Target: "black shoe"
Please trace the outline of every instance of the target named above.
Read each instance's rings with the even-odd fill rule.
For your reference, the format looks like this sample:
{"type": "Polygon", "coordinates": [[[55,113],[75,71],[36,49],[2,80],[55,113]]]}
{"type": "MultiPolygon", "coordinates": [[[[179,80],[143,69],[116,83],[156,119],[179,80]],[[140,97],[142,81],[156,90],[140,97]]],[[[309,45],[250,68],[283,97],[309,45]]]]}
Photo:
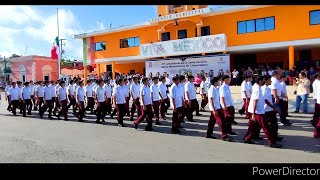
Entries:
{"type": "Polygon", "coordinates": [[[282,137],[279,137],[279,135],[276,139],[276,141],[281,141],[285,138],[282,137]]]}
{"type": "Polygon", "coordinates": [[[137,129],[138,128],[138,124],[135,124],[134,122],[134,128],[137,129]]]}
{"type": "Polygon", "coordinates": [[[183,123],[185,123],[184,119],[182,122],[183,123]]]}
{"type": "Polygon", "coordinates": [[[198,113],[200,114],[196,114],[196,116],[202,116],[202,114],[198,113]]]}
{"type": "Polygon", "coordinates": [[[126,125],[122,124],[118,124],[119,127],[126,127],[126,125]]]}
{"type": "Polygon", "coordinates": [[[155,122],[156,125],[161,125],[163,124],[159,122],[155,122]]]}
{"type": "Polygon", "coordinates": [[[98,121],[94,121],[98,124],[102,124],[102,122],[98,121]]]}
{"type": "Polygon", "coordinates": [[[178,128],[184,128],[184,127],[180,125],[178,128]]]}
{"type": "Polygon", "coordinates": [[[233,142],[233,139],[230,137],[225,137],[227,138],[222,138],[223,141],[232,142],[233,142]]]}
{"type": "Polygon", "coordinates": [[[241,110],[242,109],[238,110],[238,113],[242,116],[243,115],[243,111],[241,110]]]}
{"type": "Polygon", "coordinates": [[[235,125],[237,125],[239,123],[235,121],[231,122],[235,125]]]}
{"type": "Polygon", "coordinates": [[[314,127],[316,127],[317,123],[316,125],[315,122],[312,120],[310,120],[311,125],[314,127]]]}
{"type": "Polygon", "coordinates": [[[96,114],[93,112],[93,111],[89,113],[91,114],[96,114]]]}
{"type": "Polygon", "coordinates": [[[113,115],[111,113],[110,118],[113,119],[114,119],[113,115]]]}
{"type": "Polygon", "coordinates": [[[296,110],[294,111],[292,112],[294,113],[298,113],[300,112],[296,110]]]}
{"type": "Polygon", "coordinates": [[[273,143],[269,145],[269,147],[274,148],[280,148],[281,146],[282,145],[275,143],[273,143]]]}
{"type": "Polygon", "coordinates": [[[152,128],[145,128],[145,131],[154,131],[154,129],[152,128]]]}
{"type": "Polygon", "coordinates": [[[58,118],[57,116],[58,120],[62,120],[61,119],[58,115],[58,118]]]}
{"type": "Polygon", "coordinates": [[[47,117],[50,119],[55,119],[51,116],[47,117]]]}
{"type": "Polygon", "coordinates": [[[187,121],[191,122],[195,122],[195,120],[191,119],[187,121]]]}
{"type": "Polygon", "coordinates": [[[290,126],[292,123],[289,121],[281,121],[281,123],[287,126],[290,126]]]}
{"type": "Polygon", "coordinates": [[[28,117],[25,115],[23,115],[23,117],[28,117]]]}
{"type": "Polygon", "coordinates": [[[64,119],[64,121],[69,121],[69,119],[64,119]]]}
{"type": "Polygon", "coordinates": [[[78,122],[85,122],[85,121],[81,119],[82,120],[78,120],[78,122]]]}
{"type": "Polygon", "coordinates": [[[287,117],[291,117],[293,116],[287,115],[285,116],[287,117]]]}
{"type": "Polygon", "coordinates": [[[105,123],[105,120],[104,119],[100,120],[104,123],[105,123]]]}
{"type": "Polygon", "coordinates": [[[172,129],[172,133],[174,134],[178,134],[182,132],[178,129],[172,129]]]}
{"type": "Polygon", "coordinates": [[[231,131],[227,133],[230,135],[237,135],[235,132],[231,131]]]}
{"type": "Polygon", "coordinates": [[[30,113],[28,113],[28,115],[33,115],[30,113]]]}
{"type": "Polygon", "coordinates": [[[217,138],[211,135],[209,136],[210,135],[206,135],[205,138],[216,139],[217,139],[217,138]]]}
{"type": "Polygon", "coordinates": [[[255,137],[251,139],[258,140],[263,140],[263,138],[259,136],[260,137],[255,137]]]}
{"type": "Polygon", "coordinates": [[[246,141],[248,140],[243,140],[243,143],[250,144],[256,144],[256,143],[250,140],[246,141]]]}

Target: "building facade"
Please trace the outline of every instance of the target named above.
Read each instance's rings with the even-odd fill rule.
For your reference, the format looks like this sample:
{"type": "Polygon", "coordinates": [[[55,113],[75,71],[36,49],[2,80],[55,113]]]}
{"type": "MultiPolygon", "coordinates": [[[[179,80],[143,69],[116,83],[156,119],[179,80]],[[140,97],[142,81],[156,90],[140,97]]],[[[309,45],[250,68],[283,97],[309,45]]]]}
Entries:
{"type": "Polygon", "coordinates": [[[21,57],[11,58],[12,68],[12,81],[19,81],[24,82],[28,81],[51,80],[55,81],[58,80],[58,67],[57,60],[53,60],[51,57],[41,56],[23,56],[21,57]]]}
{"type": "MultiPolygon", "coordinates": [[[[96,72],[99,74],[103,72],[122,73],[143,73],[145,70],[145,60],[151,60],[164,59],[176,56],[192,56],[197,55],[204,56],[221,53],[230,54],[230,69],[236,68],[252,66],[259,64],[277,65],[289,69],[295,65],[306,64],[311,64],[320,59],[320,5],[288,5],[284,6],[276,5],[255,5],[233,6],[213,10],[204,5],[158,5],[158,16],[145,23],[113,29],[98,31],[76,35],[75,38],[83,39],[84,65],[96,65],[96,72]],[[223,47],[217,48],[223,44],[223,47]],[[172,47],[173,49],[165,49],[172,47]]],[[[85,66],[84,74],[86,78],[87,70],[87,66],[85,66]]]]}

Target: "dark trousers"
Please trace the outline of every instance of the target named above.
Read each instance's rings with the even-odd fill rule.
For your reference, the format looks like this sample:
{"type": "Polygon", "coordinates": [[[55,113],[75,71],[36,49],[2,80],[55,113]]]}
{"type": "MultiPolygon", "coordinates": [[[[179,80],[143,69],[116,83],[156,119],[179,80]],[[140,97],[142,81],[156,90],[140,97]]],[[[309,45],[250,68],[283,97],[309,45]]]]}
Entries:
{"type": "Polygon", "coordinates": [[[84,105],[84,101],[82,101],[78,102],[78,104],[79,111],[80,112],[76,113],[76,118],[77,116],[78,120],[83,120],[84,116],[85,109],[84,105]]]}
{"type": "Polygon", "coordinates": [[[207,95],[203,94],[205,95],[202,97],[201,105],[202,106],[200,107],[204,109],[208,102],[208,98],[207,95]]]}
{"type": "Polygon", "coordinates": [[[10,110],[8,111],[12,110],[12,104],[9,100],[9,96],[7,96],[8,104],[7,110],[10,110]]]}
{"type": "Polygon", "coordinates": [[[52,116],[53,102],[52,100],[46,100],[46,103],[45,103],[40,111],[40,115],[43,116],[43,115],[47,110],[48,109],[50,110],[48,111],[49,113],[48,117],[51,118],[52,116]]]}
{"type": "Polygon", "coordinates": [[[22,106],[22,110],[23,116],[26,116],[26,108],[28,110],[28,114],[31,114],[32,108],[32,104],[31,99],[25,99],[23,102],[22,106]]]}
{"type": "Polygon", "coordinates": [[[132,119],[136,110],[137,110],[137,114],[139,118],[140,117],[142,113],[141,108],[140,102],[138,97],[137,99],[133,100],[132,106],[131,109],[131,114],[130,119],[132,119]]]}
{"type": "Polygon", "coordinates": [[[196,114],[199,114],[199,104],[197,100],[195,99],[191,100],[190,99],[190,104],[188,106],[188,110],[186,115],[188,120],[191,121],[189,120],[193,120],[193,112],[196,111],[196,114]]]}
{"type": "Polygon", "coordinates": [[[98,102],[99,104],[97,107],[96,113],[97,117],[97,122],[101,120],[105,120],[104,119],[106,115],[106,102],[104,101],[102,102],[98,102]]]}
{"type": "Polygon", "coordinates": [[[165,113],[166,113],[170,106],[170,102],[169,98],[167,98],[162,101],[161,102],[160,107],[160,111],[161,117],[165,117],[165,113]]]}
{"type": "Polygon", "coordinates": [[[179,107],[175,109],[177,110],[175,111],[173,111],[172,120],[172,130],[174,130],[178,129],[182,121],[183,121],[185,111],[184,113],[184,107],[179,107]]]}
{"type": "Polygon", "coordinates": [[[160,101],[153,101],[153,106],[152,104],[153,109],[153,113],[155,118],[155,122],[159,122],[160,107],[160,101]]]}
{"type": "Polygon", "coordinates": [[[60,118],[61,115],[63,115],[65,120],[67,119],[68,108],[67,107],[67,100],[66,99],[62,101],[61,102],[61,109],[58,114],[58,118],[60,118]]]}
{"type": "Polygon", "coordinates": [[[224,114],[222,109],[218,109],[217,112],[217,113],[215,116],[213,112],[211,112],[210,119],[208,123],[207,137],[212,135],[215,124],[216,123],[217,123],[222,134],[222,139],[225,139],[227,136],[228,131],[227,130],[225,121],[224,114]]]}
{"type": "Polygon", "coordinates": [[[249,122],[249,126],[247,132],[245,136],[245,140],[248,141],[250,141],[252,137],[252,134],[256,128],[256,124],[258,124],[263,130],[268,140],[268,143],[271,144],[275,143],[275,139],[272,135],[271,133],[269,124],[267,120],[266,119],[264,114],[255,114],[255,117],[256,121],[254,121],[250,119],[249,122]]]}
{"type": "Polygon", "coordinates": [[[126,104],[117,104],[117,118],[118,124],[123,125],[123,119],[126,113],[126,104]]]}
{"type": "Polygon", "coordinates": [[[107,114],[111,114],[112,108],[111,102],[111,98],[107,98],[106,103],[106,110],[107,114]]]}
{"type": "Polygon", "coordinates": [[[60,101],[59,103],[58,97],[53,97],[55,104],[53,114],[55,115],[58,110],[58,109],[60,106],[60,101]]]}
{"type": "Polygon", "coordinates": [[[288,101],[283,100],[283,106],[284,114],[287,118],[288,114],[288,101]]]}
{"type": "Polygon", "coordinates": [[[227,111],[224,114],[225,118],[226,126],[227,131],[230,132],[232,131],[232,123],[234,122],[234,118],[235,110],[233,106],[229,106],[231,107],[227,107],[227,111]]]}
{"type": "Polygon", "coordinates": [[[75,115],[76,104],[76,100],[73,96],[73,99],[71,95],[68,95],[69,103],[70,104],[66,107],[69,109],[72,105],[73,112],[75,115]]]}
{"type": "Polygon", "coordinates": [[[11,101],[12,108],[12,112],[15,116],[16,114],[16,110],[19,105],[19,100],[13,100],[14,101],[11,101]]]}
{"type": "Polygon", "coordinates": [[[36,111],[36,106],[35,99],[34,95],[31,95],[31,99],[34,111],[35,109],[36,111]]]}
{"type": "Polygon", "coordinates": [[[125,100],[126,100],[125,107],[126,112],[127,116],[131,116],[130,115],[129,103],[130,97],[126,97],[125,100]]]}
{"type": "Polygon", "coordinates": [[[145,118],[146,118],[147,124],[147,128],[152,128],[152,108],[151,103],[150,105],[146,105],[146,110],[144,110],[143,108],[142,113],[134,123],[136,124],[140,124],[144,119],[145,118]]]}
{"type": "Polygon", "coordinates": [[[250,99],[249,97],[247,101],[246,98],[243,98],[243,105],[241,111],[245,112],[246,116],[246,118],[250,118],[250,115],[248,111],[249,101],[250,103],[250,99]]]}
{"type": "Polygon", "coordinates": [[[40,114],[40,112],[42,107],[44,103],[44,101],[43,97],[38,97],[38,109],[40,114]]]}
{"type": "Polygon", "coordinates": [[[320,135],[320,120],[319,122],[320,114],[320,104],[316,103],[315,104],[315,109],[313,117],[314,118],[310,121],[313,127],[315,128],[314,133],[314,137],[318,138],[320,135]]]}
{"type": "MultiPolygon", "coordinates": [[[[270,132],[271,134],[275,139],[278,135],[278,124],[277,119],[276,112],[272,111],[267,111],[269,112],[265,112],[265,117],[268,122],[270,127],[270,132]]],[[[253,131],[251,135],[252,138],[258,138],[260,133],[261,129],[260,125],[257,122],[255,125],[255,129],[253,131]]],[[[248,123],[250,124],[250,119],[248,123]]]]}
{"type": "Polygon", "coordinates": [[[86,110],[90,110],[91,112],[92,114],[93,112],[94,106],[95,102],[94,104],[94,98],[92,97],[88,97],[87,100],[87,105],[86,110]]]}
{"type": "MultiPolygon", "coordinates": [[[[279,112],[281,122],[285,122],[287,121],[285,112],[283,106],[284,108],[283,103],[283,99],[279,99],[279,102],[278,103],[274,103],[274,105],[274,106],[280,110],[280,114],[279,112]]],[[[274,98],[272,95],[273,102],[274,102],[274,98]]]]}

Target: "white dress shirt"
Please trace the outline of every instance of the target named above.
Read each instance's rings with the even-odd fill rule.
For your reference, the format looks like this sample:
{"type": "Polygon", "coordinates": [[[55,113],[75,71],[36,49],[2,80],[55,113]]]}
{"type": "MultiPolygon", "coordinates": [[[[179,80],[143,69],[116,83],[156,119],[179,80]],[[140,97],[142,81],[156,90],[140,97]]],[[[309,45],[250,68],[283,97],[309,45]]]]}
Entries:
{"type": "Polygon", "coordinates": [[[116,104],[124,104],[126,103],[124,89],[122,86],[116,86],[116,88],[114,88],[113,96],[117,97],[116,98],[116,104]]]}
{"type": "Polygon", "coordinates": [[[13,87],[9,89],[8,94],[9,95],[11,96],[11,101],[15,100],[19,100],[20,99],[20,95],[18,94],[20,94],[19,89],[18,87],[13,88],[13,87]]]}
{"type": "Polygon", "coordinates": [[[77,99],[76,97],[77,102],[82,101],[83,103],[85,96],[85,91],[84,87],[80,87],[80,85],[76,90],[76,95],[77,99]]]}
{"type": "Polygon", "coordinates": [[[189,93],[189,97],[191,99],[188,99],[188,97],[186,94],[185,96],[186,100],[193,100],[196,99],[196,92],[194,84],[190,82],[187,82],[185,85],[185,93],[189,92],[187,93],[189,93]]]}
{"type": "Polygon", "coordinates": [[[58,91],[59,87],[60,89],[60,85],[58,84],[56,85],[55,86],[55,93],[54,93],[56,98],[57,96],[58,98],[58,93],[57,95],[58,91]]]}
{"type": "Polygon", "coordinates": [[[185,100],[185,83],[180,83],[179,82],[178,87],[180,91],[181,97],[182,95],[183,100],[185,100]]]}
{"type": "Polygon", "coordinates": [[[37,94],[38,92],[38,97],[44,97],[44,86],[39,85],[36,89],[37,94]]]}
{"type": "MultiPolygon", "coordinates": [[[[273,105],[272,97],[271,95],[271,91],[270,87],[269,87],[266,85],[265,85],[261,87],[263,96],[264,96],[264,99],[267,100],[273,105]]],[[[265,103],[264,108],[265,112],[273,111],[273,109],[269,106],[266,104],[265,103]]]]}
{"type": "Polygon", "coordinates": [[[34,96],[34,86],[36,85],[29,85],[29,87],[28,87],[30,92],[30,96],[34,96]]]}
{"type": "Polygon", "coordinates": [[[134,84],[131,84],[130,88],[130,92],[131,92],[133,97],[131,98],[136,99],[139,97],[140,97],[140,85],[138,82],[137,84],[133,83],[134,84]]]}
{"type": "Polygon", "coordinates": [[[124,92],[124,94],[126,98],[129,97],[130,88],[129,85],[124,84],[122,87],[124,92]]]}
{"type": "MultiPolygon", "coordinates": [[[[280,82],[281,88],[282,88],[281,93],[282,94],[288,95],[287,94],[286,83],[284,82],[280,82]]],[[[279,99],[286,99],[280,95],[279,99]]]]}
{"type": "Polygon", "coordinates": [[[64,88],[60,86],[58,89],[57,94],[60,99],[60,101],[66,100],[67,98],[67,92],[65,86],[64,88]]]}
{"type": "Polygon", "coordinates": [[[112,90],[111,85],[105,84],[105,86],[104,86],[106,98],[111,98],[112,94],[112,90]]]}
{"type": "Polygon", "coordinates": [[[272,90],[276,89],[277,91],[277,95],[278,97],[281,96],[282,88],[280,84],[279,80],[274,77],[272,77],[271,80],[272,82],[270,86],[271,90],[272,90]]]}
{"type": "Polygon", "coordinates": [[[224,108],[225,108],[223,103],[222,102],[222,97],[224,97],[225,101],[226,108],[227,107],[233,106],[232,102],[232,98],[230,90],[229,85],[225,84],[224,82],[219,89],[220,101],[221,106],[224,108]]]}
{"type": "Polygon", "coordinates": [[[75,89],[74,85],[71,85],[71,83],[68,87],[68,95],[74,96],[75,94],[75,89]],[[69,93],[70,90],[70,95],[69,93]]]}
{"type": "Polygon", "coordinates": [[[251,97],[251,93],[252,89],[250,85],[252,83],[250,82],[243,81],[241,84],[241,95],[243,99],[247,97],[249,98],[251,97]]]}
{"type": "Polygon", "coordinates": [[[93,86],[91,85],[86,85],[85,88],[86,94],[87,92],[87,97],[93,97],[93,86]]]}
{"type": "Polygon", "coordinates": [[[165,84],[161,82],[161,83],[158,84],[158,87],[160,92],[163,99],[166,99],[167,97],[167,88],[165,84]]]}
{"type": "Polygon", "coordinates": [[[214,111],[214,109],[215,108],[216,110],[221,109],[220,100],[219,89],[218,87],[214,87],[213,85],[209,88],[208,92],[209,104],[209,109],[210,111],[214,111]],[[214,108],[212,107],[211,103],[210,102],[210,97],[213,101],[214,108]]]}
{"type": "Polygon", "coordinates": [[[150,105],[152,103],[151,100],[151,96],[150,87],[148,86],[143,85],[140,90],[140,96],[144,96],[144,104],[141,97],[141,104],[148,105],[150,105]]]}
{"type": "Polygon", "coordinates": [[[44,99],[47,100],[52,100],[53,95],[52,92],[52,88],[51,90],[50,86],[45,86],[44,89],[44,99]]]}
{"type": "Polygon", "coordinates": [[[317,99],[318,95],[317,93],[317,89],[318,85],[317,85],[320,81],[317,79],[315,79],[312,85],[313,89],[313,99],[317,99]]]}
{"type": "Polygon", "coordinates": [[[171,99],[174,99],[175,103],[174,101],[174,105],[176,106],[176,108],[182,107],[183,103],[182,104],[183,100],[183,94],[181,94],[181,90],[180,89],[176,84],[172,84],[172,85],[169,91],[170,91],[170,98],[171,104],[170,102],[172,109],[173,107],[173,100],[171,99]]]}
{"type": "Polygon", "coordinates": [[[152,84],[150,88],[150,90],[152,94],[153,101],[159,101],[160,99],[159,91],[158,84],[156,85],[157,84],[152,84]]]}
{"type": "Polygon", "coordinates": [[[264,107],[265,103],[265,99],[260,86],[256,83],[255,83],[253,87],[252,94],[252,96],[251,96],[248,108],[248,112],[250,113],[261,114],[265,114],[265,110],[264,107]],[[254,112],[253,102],[256,100],[258,100],[256,106],[256,111],[254,112]]]}
{"type": "Polygon", "coordinates": [[[22,96],[23,100],[30,99],[31,99],[30,92],[30,88],[28,87],[23,87],[22,90],[22,96]]]}
{"type": "Polygon", "coordinates": [[[202,94],[206,94],[204,95],[208,94],[208,87],[207,82],[203,81],[201,81],[200,88],[200,93],[202,94]]]}
{"type": "Polygon", "coordinates": [[[97,86],[95,89],[95,93],[97,97],[98,102],[104,102],[105,100],[105,89],[103,87],[97,86]]]}
{"type": "Polygon", "coordinates": [[[55,97],[56,97],[56,92],[55,85],[52,85],[52,83],[49,87],[51,91],[52,98],[55,97]]]}

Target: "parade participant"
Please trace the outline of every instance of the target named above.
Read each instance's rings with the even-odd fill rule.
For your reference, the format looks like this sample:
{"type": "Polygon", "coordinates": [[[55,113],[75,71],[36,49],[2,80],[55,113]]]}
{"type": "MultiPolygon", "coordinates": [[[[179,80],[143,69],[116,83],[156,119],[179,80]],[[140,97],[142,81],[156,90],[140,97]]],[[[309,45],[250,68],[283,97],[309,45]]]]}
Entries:
{"type": "Polygon", "coordinates": [[[181,122],[184,123],[185,123],[184,119],[185,115],[186,117],[188,113],[188,105],[186,101],[185,94],[185,83],[186,81],[185,76],[181,75],[179,76],[178,74],[179,79],[179,83],[178,87],[182,96],[183,100],[186,105],[185,107],[184,105],[184,110],[183,117],[181,122]]]}
{"type": "Polygon", "coordinates": [[[252,131],[253,132],[257,125],[259,125],[263,130],[268,140],[269,146],[273,148],[279,148],[282,146],[278,144],[277,144],[274,136],[272,136],[270,128],[267,120],[266,120],[264,107],[265,103],[265,99],[262,92],[261,87],[262,86],[264,85],[265,81],[264,77],[262,76],[257,76],[255,79],[255,83],[253,87],[252,94],[249,104],[248,110],[251,115],[251,119],[249,121],[249,126],[243,142],[249,144],[254,144],[256,143],[251,140],[252,131]]]}
{"type": "Polygon", "coordinates": [[[251,95],[251,91],[252,91],[250,86],[251,82],[251,76],[246,76],[245,75],[244,80],[241,84],[241,95],[243,100],[243,104],[242,109],[241,109],[238,111],[240,115],[244,114],[245,112],[246,116],[246,119],[249,119],[250,117],[249,113],[248,112],[248,107],[250,100],[251,95]]]}
{"type": "Polygon", "coordinates": [[[106,113],[106,102],[105,91],[103,87],[104,86],[104,82],[102,80],[98,80],[97,83],[98,86],[95,89],[95,98],[97,107],[96,112],[97,118],[96,123],[101,124],[103,123],[101,122],[105,122],[104,117],[105,119],[106,113]]]}
{"type": "Polygon", "coordinates": [[[219,89],[220,101],[220,103],[224,111],[224,113],[228,134],[232,135],[236,135],[236,133],[232,131],[232,123],[234,123],[234,111],[235,113],[234,107],[232,102],[232,98],[229,85],[231,80],[229,76],[228,75],[224,75],[222,78],[223,83],[219,89]]]}
{"type": "Polygon", "coordinates": [[[289,117],[288,112],[288,100],[286,84],[287,79],[286,76],[281,76],[280,80],[280,84],[282,88],[282,96],[280,97],[279,98],[283,100],[283,107],[284,113],[286,117],[289,117]]]}
{"type": "MultiPolygon", "coordinates": [[[[60,86],[61,85],[59,85],[61,81],[59,80],[58,80],[54,87],[51,88],[54,88],[54,94],[53,92],[54,96],[55,100],[54,99],[55,104],[54,102],[55,106],[54,107],[53,114],[55,116],[57,116],[56,112],[59,110],[60,106],[60,104],[58,98],[57,92],[60,86]]],[[[51,90],[53,91],[53,89],[51,90]]]]}
{"type": "Polygon", "coordinates": [[[199,110],[204,111],[205,111],[205,107],[208,103],[208,87],[207,80],[205,76],[208,76],[206,72],[206,74],[203,78],[202,76],[202,81],[200,85],[200,94],[202,98],[201,105],[201,109],[199,110]]]}
{"type": "Polygon", "coordinates": [[[90,110],[92,115],[93,114],[94,114],[93,110],[95,102],[94,103],[93,91],[93,87],[92,82],[91,80],[87,80],[87,85],[85,87],[86,94],[87,100],[87,105],[86,110],[90,110]]]}
{"type": "Polygon", "coordinates": [[[141,98],[140,102],[142,107],[143,107],[142,111],[142,115],[134,122],[134,128],[137,129],[139,124],[146,118],[147,122],[147,125],[145,129],[147,131],[153,131],[152,124],[152,107],[151,103],[152,103],[150,90],[148,78],[143,78],[142,81],[143,85],[140,90],[140,96],[141,98]]]}
{"type": "Polygon", "coordinates": [[[315,102],[315,108],[313,118],[310,122],[313,127],[316,127],[317,122],[318,123],[320,115],[320,104],[318,104],[318,100],[316,99],[320,98],[319,95],[320,89],[318,89],[318,87],[320,88],[320,75],[318,74],[316,74],[314,78],[315,78],[315,79],[312,85],[313,89],[313,98],[315,102]]]}
{"type": "Polygon", "coordinates": [[[136,110],[137,110],[137,116],[140,117],[142,113],[141,111],[140,98],[140,87],[139,80],[138,76],[134,76],[133,79],[133,84],[131,84],[130,89],[130,93],[132,98],[133,104],[132,102],[131,112],[130,121],[133,121],[133,117],[136,110]]]}
{"type": "Polygon", "coordinates": [[[36,106],[34,92],[35,89],[34,88],[35,86],[33,81],[31,80],[29,83],[29,89],[32,103],[34,111],[36,109],[34,107],[36,106]]]}
{"type": "Polygon", "coordinates": [[[79,122],[84,122],[83,117],[84,119],[85,105],[84,107],[85,101],[85,92],[84,85],[83,81],[81,81],[79,82],[79,86],[76,90],[76,99],[78,104],[79,110],[79,112],[75,114],[78,119],[79,122]]]}
{"type": "Polygon", "coordinates": [[[124,84],[122,86],[125,96],[126,103],[125,104],[125,108],[127,116],[130,116],[129,102],[130,100],[130,87],[128,83],[128,79],[125,78],[123,81],[124,81],[124,84]]]}
{"type": "Polygon", "coordinates": [[[188,76],[188,81],[185,85],[185,95],[188,108],[188,113],[186,114],[187,116],[188,121],[193,122],[194,122],[193,117],[193,112],[196,111],[196,115],[198,116],[203,115],[199,113],[199,106],[198,102],[196,98],[196,91],[194,85],[194,77],[192,76],[188,76]]]}
{"type": "Polygon", "coordinates": [[[164,76],[166,80],[165,84],[166,84],[167,88],[168,90],[170,86],[171,88],[172,83],[171,78],[170,79],[169,74],[166,74],[166,76],[164,76]]]}
{"type": "Polygon", "coordinates": [[[44,94],[44,103],[43,107],[40,110],[40,118],[43,118],[44,113],[46,112],[49,107],[48,114],[49,112],[48,117],[50,119],[52,119],[53,100],[52,88],[51,89],[50,83],[49,81],[45,81],[44,94]]]}
{"type": "Polygon", "coordinates": [[[173,83],[169,91],[170,91],[170,103],[173,110],[172,121],[172,133],[181,133],[179,129],[180,125],[183,120],[184,114],[184,108],[186,105],[182,95],[185,93],[182,93],[178,86],[179,86],[180,80],[179,76],[174,76],[172,79],[173,83]]]}
{"type": "Polygon", "coordinates": [[[159,78],[156,76],[152,78],[153,82],[154,83],[150,86],[151,98],[153,111],[155,119],[155,124],[158,125],[162,125],[159,121],[159,117],[160,111],[159,113],[160,109],[159,110],[160,106],[160,98],[158,84],[159,78]]]}
{"type": "Polygon", "coordinates": [[[114,106],[117,111],[117,116],[118,126],[122,127],[126,127],[123,122],[123,119],[126,113],[126,93],[127,87],[123,87],[125,86],[125,83],[123,79],[119,79],[118,82],[118,86],[114,89],[113,96],[113,102],[114,106]]]}
{"type": "Polygon", "coordinates": [[[65,85],[65,82],[64,81],[60,81],[59,86],[60,86],[57,92],[58,100],[60,104],[61,108],[60,112],[59,110],[58,116],[57,116],[60,121],[60,116],[62,115],[64,116],[64,120],[67,121],[68,121],[67,115],[68,111],[67,104],[67,93],[65,85]]]}
{"type": "Polygon", "coordinates": [[[20,111],[19,114],[23,114],[22,110],[23,104],[22,91],[23,85],[22,87],[22,82],[18,81],[17,84],[17,85],[19,89],[19,101],[18,105],[19,103],[18,107],[20,111]]]}
{"type": "Polygon", "coordinates": [[[38,109],[40,114],[40,111],[44,102],[43,97],[44,99],[44,90],[43,81],[39,81],[39,84],[35,90],[37,100],[38,104],[38,109]]]}
{"type": "Polygon", "coordinates": [[[23,117],[26,117],[26,107],[28,110],[28,115],[33,115],[31,114],[32,108],[31,96],[30,91],[29,82],[26,82],[25,81],[24,86],[21,91],[22,95],[22,100],[23,98],[22,105],[22,109],[23,117]]]}
{"type": "Polygon", "coordinates": [[[225,117],[223,111],[220,104],[219,85],[218,79],[219,78],[215,77],[211,80],[211,85],[208,91],[209,105],[209,109],[211,112],[210,119],[208,123],[208,128],[206,136],[206,138],[211,138],[216,139],[216,138],[212,136],[213,130],[215,123],[217,123],[219,127],[222,134],[222,140],[226,141],[230,141],[232,140],[231,137],[228,136],[228,131],[226,128],[225,117]]]}
{"type": "Polygon", "coordinates": [[[8,94],[8,101],[9,99],[11,106],[12,104],[12,112],[15,117],[16,115],[16,108],[18,107],[19,103],[20,96],[18,95],[20,94],[19,89],[16,82],[12,82],[12,87],[9,89],[8,94]]]}
{"type": "Polygon", "coordinates": [[[110,115],[112,110],[111,100],[112,96],[112,88],[110,84],[110,79],[106,79],[108,80],[105,80],[105,85],[104,85],[106,100],[106,114],[110,115]]]}
{"type": "Polygon", "coordinates": [[[36,90],[39,85],[39,81],[36,81],[34,86],[33,89],[35,102],[34,105],[34,109],[32,110],[37,111],[38,109],[38,104],[39,98],[38,100],[36,90]]]}
{"type": "MultiPolygon", "coordinates": [[[[117,110],[115,107],[110,115],[110,118],[112,119],[115,117],[113,117],[116,113],[117,115],[117,110]]],[[[119,79],[121,78],[118,78],[115,83],[112,90],[114,92],[116,87],[119,86],[119,79]]]]}
{"type": "Polygon", "coordinates": [[[12,82],[10,81],[9,80],[5,88],[5,98],[8,102],[8,105],[7,110],[10,111],[12,110],[12,107],[10,101],[8,97],[9,97],[9,91],[12,86],[12,82]]]}
{"type": "Polygon", "coordinates": [[[165,114],[170,106],[170,101],[167,95],[168,90],[165,84],[166,79],[164,79],[166,78],[162,76],[161,75],[160,80],[161,81],[158,86],[159,90],[159,94],[161,99],[160,110],[160,114],[162,119],[165,120],[166,120],[166,118],[165,114]]]}
{"type": "Polygon", "coordinates": [[[69,105],[67,106],[68,110],[72,105],[73,114],[75,115],[76,100],[75,97],[75,89],[74,84],[76,83],[72,80],[71,79],[69,86],[67,88],[68,91],[67,92],[69,101],[69,105]]]}

